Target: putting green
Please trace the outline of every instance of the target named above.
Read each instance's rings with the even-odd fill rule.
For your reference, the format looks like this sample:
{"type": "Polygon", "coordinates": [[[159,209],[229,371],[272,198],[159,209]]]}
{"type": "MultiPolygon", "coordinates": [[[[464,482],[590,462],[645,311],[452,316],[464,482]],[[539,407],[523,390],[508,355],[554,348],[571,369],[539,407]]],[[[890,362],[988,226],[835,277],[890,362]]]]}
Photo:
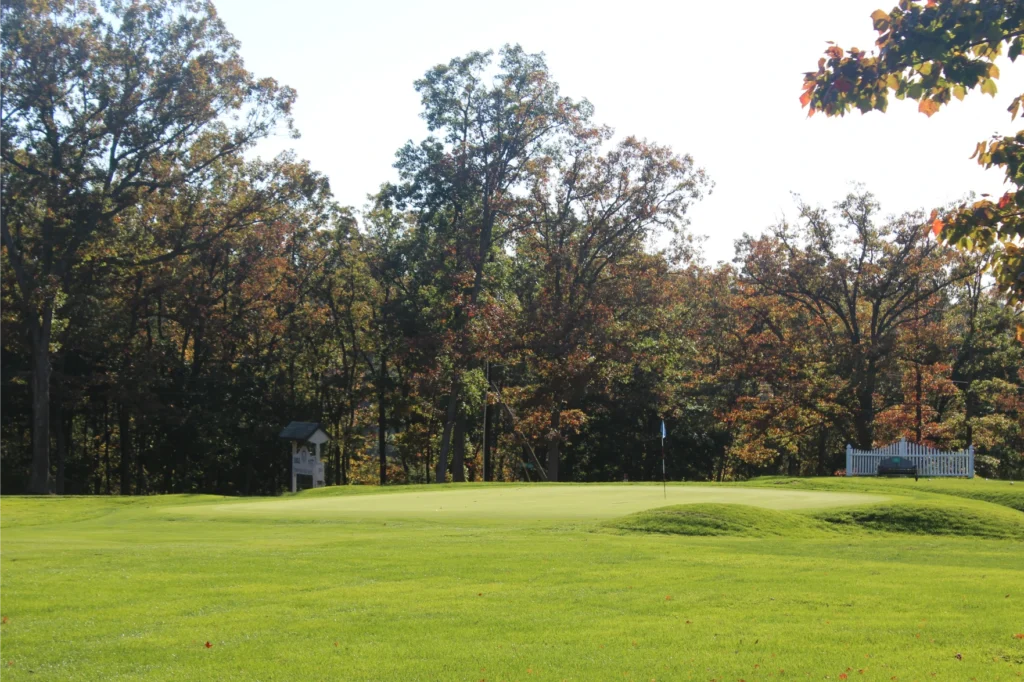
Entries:
{"type": "Polygon", "coordinates": [[[368,518],[458,520],[462,519],[563,520],[606,519],[666,505],[709,503],[740,504],[782,510],[837,507],[886,501],[888,496],[857,493],[700,486],[669,486],[664,494],[661,486],[645,485],[620,486],[596,485],[492,485],[485,488],[455,489],[448,488],[416,490],[374,495],[304,496],[222,504],[187,505],[166,511],[171,513],[205,517],[210,519],[253,518],[265,519],[273,517],[292,520],[364,519],[368,518]]]}

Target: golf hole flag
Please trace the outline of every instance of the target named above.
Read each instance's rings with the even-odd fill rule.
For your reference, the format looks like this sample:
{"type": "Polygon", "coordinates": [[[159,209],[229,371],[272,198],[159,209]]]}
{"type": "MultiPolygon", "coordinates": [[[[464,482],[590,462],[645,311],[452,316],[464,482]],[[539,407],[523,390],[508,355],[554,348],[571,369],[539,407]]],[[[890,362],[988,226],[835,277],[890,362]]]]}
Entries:
{"type": "Polygon", "coordinates": [[[663,418],[661,421],[661,442],[662,458],[663,480],[663,495],[667,500],[666,481],[666,471],[665,458],[664,443],[666,436],[666,428],[664,420],[663,418]]]}

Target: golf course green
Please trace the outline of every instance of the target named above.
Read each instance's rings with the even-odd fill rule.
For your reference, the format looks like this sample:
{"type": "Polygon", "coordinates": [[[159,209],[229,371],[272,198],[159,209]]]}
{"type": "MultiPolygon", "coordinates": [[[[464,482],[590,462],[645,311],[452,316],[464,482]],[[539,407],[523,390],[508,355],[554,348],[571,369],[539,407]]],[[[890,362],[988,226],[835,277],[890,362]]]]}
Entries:
{"type": "Polygon", "coordinates": [[[3,680],[774,680],[778,679],[1021,680],[1024,667],[1024,486],[979,480],[931,482],[819,479],[760,479],[742,484],[668,484],[523,485],[511,484],[328,488],[275,498],[168,496],[124,498],[0,498],[0,651],[3,680]]]}

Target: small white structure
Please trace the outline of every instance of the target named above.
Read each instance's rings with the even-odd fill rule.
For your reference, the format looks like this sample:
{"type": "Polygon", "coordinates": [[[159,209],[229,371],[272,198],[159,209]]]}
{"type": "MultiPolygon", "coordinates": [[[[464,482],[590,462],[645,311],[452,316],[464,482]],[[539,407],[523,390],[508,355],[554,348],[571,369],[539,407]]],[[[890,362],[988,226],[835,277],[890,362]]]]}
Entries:
{"type": "Polygon", "coordinates": [[[857,450],[848,444],[846,455],[846,476],[875,476],[881,460],[890,457],[898,457],[908,459],[916,465],[920,477],[974,477],[974,452],[973,445],[966,450],[954,451],[941,451],[916,443],[908,443],[904,438],[898,442],[869,451],[857,450]]]}
{"type": "Polygon", "coordinates": [[[291,441],[292,448],[291,485],[292,492],[297,492],[297,475],[308,475],[312,477],[312,487],[317,488],[326,486],[324,465],[320,457],[321,453],[320,446],[331,439],[318,423],[312,422],[297,422],[293,421],[279,433],[279,438],[291,441]],[[314,453],[310,452],[309,445],[314,446],[314,453]]]}

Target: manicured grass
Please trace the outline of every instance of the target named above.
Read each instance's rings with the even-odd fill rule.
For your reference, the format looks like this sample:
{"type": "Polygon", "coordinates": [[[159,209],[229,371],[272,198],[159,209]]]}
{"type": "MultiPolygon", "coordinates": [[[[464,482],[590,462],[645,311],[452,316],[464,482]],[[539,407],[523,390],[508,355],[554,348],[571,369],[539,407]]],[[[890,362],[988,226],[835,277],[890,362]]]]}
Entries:
{"type": "Polygon", "coordinates": [[[874,488],[828,480],[817,490],[795,487],[669,486],[667,501],[658,486],[495,486],[323,490],[275,499],[247,500],[175,496],[135,499],[0,499],[2,589],[0,655],[4,680],[757,680],[800,679],[1019,680],[1024,672],[1024,593],[1024,541],[1006,538],[948,535],[951,509],[969,512],[972,528],[1012,527],[1020,513],[982,501],[876,483],[874,488]],[[666,503],[685,527],[725,528],[727,535],[700,536],[615,522],[646,515],[664,522],[666,503]]]}
{"type": "Polygon", "coordinates": [[[773,509],[810,509],[882,502],[889,498],[879,494],[762,489],[703,485],[661,487],[643,484],[621,485],[518,485],[448,487],[439,492],[436,486],[410,486],[399,495],[349,495],[325,494],[292,496],[269,505],[266,500],[232,502],[219,505],[180,506],[175,513],[214,520],[227,519],[280,519],[322,521],[330,519],[420,519],[426,521],[536,521],[605,519],[651,508],[683,503],[723,502],[773,509]]]}
{"type": "MultiPolygon", "coordinates": [[[[691,536],[802,537],[824,534],[828,527],[810,515],[769,509],[761,509],[738,504],[686,504],[647,510],[608,521],[605,527],[627,531],[691,536]]],[[[873,504],[868,509],[876,508],[873,504]]]]}
{"type": "Polygon", "coordinates": [[[904,495],[927,494],[940,494],[986,501],[1024,512],[1024,482],[1001,481],[997,480],[942,478],[914,480],[910,478],[879,479],[871,477],[794,478],[788,477],[761,477],[743,485],[776,489],[805,490],[832,490],[874,492],[890,492],[904,495]]]}

